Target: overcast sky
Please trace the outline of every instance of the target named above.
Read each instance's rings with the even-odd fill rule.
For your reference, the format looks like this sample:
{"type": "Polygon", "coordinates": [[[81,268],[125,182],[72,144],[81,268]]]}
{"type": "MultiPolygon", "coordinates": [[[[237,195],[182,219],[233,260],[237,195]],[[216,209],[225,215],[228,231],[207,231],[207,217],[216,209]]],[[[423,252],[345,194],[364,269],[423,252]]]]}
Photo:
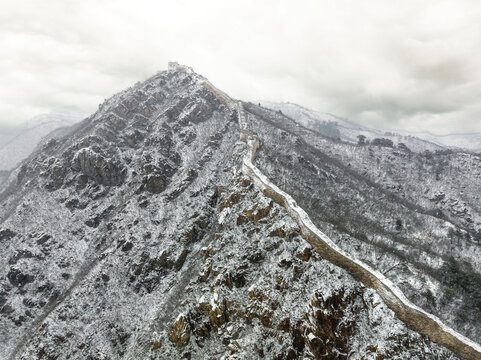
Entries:
{"type": "Polygon", "coordinates": [[[167,67],[167,61],[172,60],[191,66],[233,97],[245,100],[291,101],[317,110],[333,113],[367,125],[390,129],[429,130],[436,133],[481,131],[481,0],[431,1],[427,0],[405,1],[259,1],[220,1],[70,0],[20,0],[2,3],[0,17],[0,125],[6,126],[20,123],[36,115],[61,106],[76,105],[88,112],[93,112],[104,98],[167,67]]]}

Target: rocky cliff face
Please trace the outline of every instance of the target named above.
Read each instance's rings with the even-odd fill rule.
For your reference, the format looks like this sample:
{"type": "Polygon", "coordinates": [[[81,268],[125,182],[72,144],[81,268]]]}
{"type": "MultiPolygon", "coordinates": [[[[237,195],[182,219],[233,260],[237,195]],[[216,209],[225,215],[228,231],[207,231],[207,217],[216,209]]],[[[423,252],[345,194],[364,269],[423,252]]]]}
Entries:
{"type": "MultiPolygon", "coordinates": [[[[241,161],[247,149],[239,137],[238,112],[231,105],[230,99],[188,68],[175,66],[112,97],[100,106],[98,111],[66,134],[53,138],[13,172],[0,196],[0,242],[4,255],[0,261],[0,359],[174,359],[179,358],[286,359],[311,358],[354,359],[457,358],[454,354],[405,326],[374,291],[355,280],[349,273],[320,257],[300,235],[300,230],[284,209],[260,192],[241,171],[241,161]]],[[[396,281],[407,281],[405,288],[415,299],[416,287],[426,283],[441,295],[450,287],[417,265],[425,258],[402,259],[400,248],[426,257],[434,270],[444,267],[448,246],[440,235],[452,228],[462,234],[463,251],[457,255],[479,270],[475,258],[476,244],[466,241],[465,232],[473,235],[479,220],[479,204],[469,200],[477,184],[465,184],[462,200],[464,217],[447,209],[458,209],[447,201],[443,217],[430,214],[441,205],[430,201],[419,180],[413,180],[402,194],[378,181],[371,173],[363,174],[363,168],[383,169],[393,155],[381,148],[379,161],[372,160],[366,147],[361,161],[350,165],[349,157],[333,156],[332,152],[344,153],[343,145],[296,126],[291,119],[245,103],[249,128],[258,134],[261,144],[258,155],[259,166],[304,205],[318,224],[348,250],[369,261],[396,281]],[[414,242],[410,235],[422,231],[431,233],[431,241],[414,242]],[[402,217],[402,224],[392,224],[388,214],[402,217]],[[350,198],[352,205],[339,201],[350,198]],[[355,234],[365,232],[366,239],[355,234]]],[[[445,176],[442,189],[448,199],[461,194],[454,181],[445,176]]],[[[419,170],[421,160],[406,157],[402,157],[412,172],[419,170]]],[[[462,330],[479,331],[469,317],[457,326],[462,330]]],[[[477,161],[465,154],[455,154],[452,161],[477,161]]],[[[433,310],[451,309],[455,303],[439,304],[437,298],[433,310]]],[[[396,181],[399,175],[386,171],[387,184],[396,181]]],[[[445,317],[455,324],[461,319],[445,317]]],[[[465,169],[467,179],[474,174],[465,169]]]]}

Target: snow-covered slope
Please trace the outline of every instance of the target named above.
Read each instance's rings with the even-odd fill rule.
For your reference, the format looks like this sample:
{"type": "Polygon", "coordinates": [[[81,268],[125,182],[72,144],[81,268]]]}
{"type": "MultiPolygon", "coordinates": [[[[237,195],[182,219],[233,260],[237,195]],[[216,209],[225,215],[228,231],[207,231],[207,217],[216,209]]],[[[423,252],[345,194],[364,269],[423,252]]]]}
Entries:
{"type": "MultiPolygon", "coordinates": [[[[444,160],[441,169],[419,155],[393,155],[394,148],[358,147],[323,137],[270,110],[235,101],[188,68],[172,63],[168,69],[106,100],[94,114],[66,132],[52,136],[12,172],[0,197],[0,243],[3,255],[0,259],[0,359],[300,359],[307,358],[358,359],[456,358],[456,354],[410,329],[390,309],[375,290],[367,287],[347,270],[324,259],[304,240],[302,229],[287,210],[274,202],[242,172],[242,161],[250,149],[243,140],[255,133],[260,142],[255,165],[305,209],[317,227],[331,237],[342,250],[366,262],[391,280],[411,297],[417,285],[432,287],[441,300],[447,291],[437,279],[417,268],[419,258],[403,259],[404,263],[395,267],[402,250],[422,253],[427,264],[443,268],[448,244],[442,236],[450,227],[463,236],[458,240],[462,258],[477,270],[476,247],[464,238],[479,225],[479,204],[471,199],[480,177],[468,167],[461,174],[456,166],[476,161],[472,154],[454,153],[444,160]],[[436,176],[445,197],[433,203],[423,187],[431,184],[436,176]],[[399,172],[385,170],[393,165],[407,167],[410,181],[401,191],[397,186],[399,172]],[[399,233],[390,230],[393,216],[402,218],[399,233]],[[356,238],[352,227],[365,233],[370,239],[356,238]],[[407,238],[414,234],[431,237],[411,242],[407,238]],[[445,218],[428,214],[441,208],[446,212],[445,218]],[[384,252],[372,248],[379,243],[384,252]]],[[[430,306],[422,298],[410,300],[437,315],[457,304],[430,306]]],[[[480,328],[468,318],[457,323],[457,328],[476,337],[480,328]]],[[[457,318],[444,314],[443,320],[454,322],[457,318]]]]}
{"type": "MultiPolygon", "coordinates": [[[[448,347],[457,352],[465,358],[481,358],[481,345],[462,335],[446,325],[440,319],[417,306],[407,299],[400,289],[381,273],[343,250],[325,234],[317,228],[307,214],[290,195],[284,192],[264,175],[253,163],[256,153],[259,148],[259,142],[257,136],[253,134],[246,140],[249,150],[244,157],[242,169],[245,174],[249,176],[263,193],[284,208],[290,216],[299,226],[302,237],[311,244],[315,250],[327,260],[349,271],[357,279],[378,293],[390,309],[394,311],[397,317],[403,321],[411,328],[427,336],[438,343],[448,347]]],[[[241,118],[246,118],[243,109],[238,111],[241,118]]],[[[239,122],[241,128],[249,122],[244,120],[239,122]]]]}
{"type": "Polygon", "coordinates": [[[75,108],[61,108],[50,113],[37,116],[25,123],[13,129],[0,133],[0,171],[4,171],[11,170],[29,155],[43,138],[53,131],[57,129],[70,126],[86,117],[88,115],[75,108]]]}
{"type": "Polygon", "coordinates": [[[427,132],[420,132],[418,133],[412,133],[412,135],[425,139],[429,141],[446,147],[453,148],[465,149],[477,152],[481,152],[481,133],[463,133],[455,134],[437,135],[427,132]]]}
{"type": "Polygon", "coordinates": [[[249,104],[245,106],[250,118],[250,126],[255,127],[262,144],[258,152],[258,165],[262,171],[285,191],[293,196],[319,227],[344,250],[367,263],[394,281],[413,302],[434,313],[467,336],[480,337],[479,321],[481,301],[478,289],[481,284],[480,269],[481,215],[479,191],[481,180],[481,156],[470,153],[450,151],[416,154],[402,147],[377,146],[371,145],[359,146],[330,139],[295,123],[292,119],[274,111],[249,104]]]}
{"type": "Polygon", "coordinates": [[[311,110],[295,104],[287,102],[282,103],[270,102],[262,102],[262,105],[277,111],[281,111],[285,115],[305,126],[333,138],[339,138],[343,141],[354,143],[358,143],[360,135],[364,136],[367,142],[371,142],[375,139],[387,139],[393,142],[396,146],[400,143],[405,144],[411,151],[420,152],[427,150],[431,151],[451,149],[464,149],[477,152],[481,150],[481,134],[477,133],[438,135],[427,132],[410,132],[402,130],[396,131],[390,131],[366,127],[344,118],[327,113],[311,110]]]}

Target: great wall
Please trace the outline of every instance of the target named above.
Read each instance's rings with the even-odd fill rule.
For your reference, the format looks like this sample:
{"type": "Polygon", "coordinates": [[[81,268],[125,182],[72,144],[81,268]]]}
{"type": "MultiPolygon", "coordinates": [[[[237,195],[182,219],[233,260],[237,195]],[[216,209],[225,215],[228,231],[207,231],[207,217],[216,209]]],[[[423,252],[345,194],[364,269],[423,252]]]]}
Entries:
{"type": "Polygon", "coordinates": [[[326,235],[315,226],[305,211],[299,207],[294,199],[274,184],[253,164],[257,150],[260,145],[258,138],[247,126],[243,105],[240,101],[235,101],[209,83],[208,87],[233,111],[237,112],[238,121],[240,130],[240,140],[248,144],[248,149],[242,161],[242,171],[246,176],[250,177],[262,193],[283,207],[299,226],[303,237],[322,257],[336,265],[345,269],[355,278],[366,286],[375,290],[397,317],[413,330],[427,336],[430,340],[448,348],[467,360],[481,360],[481,346],[446,325],[437,317],[420,308],[407,299],[400,289],[381,273],[359,260],[352,257],[340,248],[326,235]]]}

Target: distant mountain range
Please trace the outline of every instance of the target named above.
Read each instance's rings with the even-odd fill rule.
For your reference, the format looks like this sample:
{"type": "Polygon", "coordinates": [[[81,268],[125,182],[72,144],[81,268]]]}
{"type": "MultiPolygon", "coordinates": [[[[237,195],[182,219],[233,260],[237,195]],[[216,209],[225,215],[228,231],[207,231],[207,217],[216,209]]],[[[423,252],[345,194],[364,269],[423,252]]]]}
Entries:
{"type": "Polygon", "coordinates": [[[38,115],[27,122],[7,131],[0,132],[0,171],[11,170],[23,160],[30,155],[35,148],[42,139],[53,131],[63,127],[69,126],[79,121],[87,116],[87,114],[74,107],[68,107],[55,110],[47,114],[38,115]]]}
{"type": "Polygon", "coordinates": [[[442,135],[436,135],[426,131],[422,132],[410,132],[403,130],[399,130],[395,131],[370,128],[356,123],[352,121],[332,114],[320,112],[305,108],[299,105],[288,102],[276,103],[278,102],[261,102],[262,105],[277,111],[281,111],[285,115],[294,119],[304,126],[320,132],[327,136],[335,138],[339,138],[343,141],[357,143],[359,140],[358,136],[362,134],[368,142],[378,138],[388,139],[392,141],[394,145],[403,143],[412,151],[419,152],[427,150],[432,151],[450,149],[463,149],[477,152],[481,151],[481,133],[457,133],[442,135]]]}

